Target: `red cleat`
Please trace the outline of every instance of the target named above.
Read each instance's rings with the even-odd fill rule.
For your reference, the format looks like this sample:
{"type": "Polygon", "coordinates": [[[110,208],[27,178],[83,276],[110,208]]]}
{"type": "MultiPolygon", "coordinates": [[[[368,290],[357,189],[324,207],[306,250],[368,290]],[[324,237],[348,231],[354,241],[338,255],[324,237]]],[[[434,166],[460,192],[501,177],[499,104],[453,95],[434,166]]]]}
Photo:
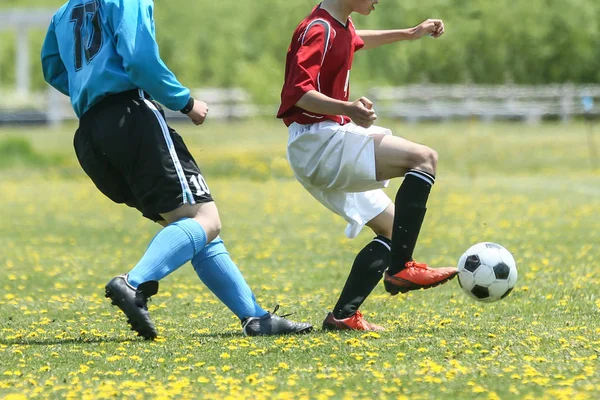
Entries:
{"type": "Polygon", "coordinates": [[[413,260],[406,263],[406,268],[394,275],[391,275],[386,271],[384,275],[384,285],[387,292],[393,295],[400,293],[405,293],[412,290],[426,289],[440,285],[452,279],[458,274],[458,269],[451,267],[432,269],[426,264],[417,263],[413,260]]]}
{"type": "Polygon", "coordinates": [[[362,314],[359,310],[353,315],[344,319],[336,319],[333,314],[334,313],[329,313],[324,321],[322,326],[323,330],[349,330],[372,331],[384,331],[385,328],[368,322],[364,319],[362,314]]]}

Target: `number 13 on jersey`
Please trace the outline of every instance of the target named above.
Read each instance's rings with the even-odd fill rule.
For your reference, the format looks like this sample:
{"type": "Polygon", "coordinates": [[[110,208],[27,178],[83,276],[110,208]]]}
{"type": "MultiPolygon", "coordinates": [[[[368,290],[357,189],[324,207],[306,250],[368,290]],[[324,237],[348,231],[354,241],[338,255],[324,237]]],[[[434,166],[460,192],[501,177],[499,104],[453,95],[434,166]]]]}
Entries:
{"type": "Polygon", "coordinates": [[[71,14],[71,22],[75,24],[73,31],[74,35],[75,69],[77,71],[81,70],[83,62],[83,54],[85,54],[86,63],[89,63],[100,50],[102,46],[102,27],[99,20],[98,5],[95,0],[74,7],[71,14]]]}

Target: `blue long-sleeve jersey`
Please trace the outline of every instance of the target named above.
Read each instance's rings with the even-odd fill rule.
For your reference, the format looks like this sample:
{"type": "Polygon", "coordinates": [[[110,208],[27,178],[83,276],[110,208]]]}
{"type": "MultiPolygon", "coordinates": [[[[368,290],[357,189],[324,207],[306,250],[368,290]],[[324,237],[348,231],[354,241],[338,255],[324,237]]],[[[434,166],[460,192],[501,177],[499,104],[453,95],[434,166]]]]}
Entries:
{"type": "Polygon", "coordinates": [[[41,53],[44,78],[51,85],[64,94],[69,96],[73,107],[78,118],[106,95],[139,88],[144,90],[160,103],[172,110],[182,110],[190,99],[190,91],[181,85],[174,75],[160,59],[158,47],[156,41],[153,14],[153,0],[71,0],[62,6],[52,18],[41,53]]]}

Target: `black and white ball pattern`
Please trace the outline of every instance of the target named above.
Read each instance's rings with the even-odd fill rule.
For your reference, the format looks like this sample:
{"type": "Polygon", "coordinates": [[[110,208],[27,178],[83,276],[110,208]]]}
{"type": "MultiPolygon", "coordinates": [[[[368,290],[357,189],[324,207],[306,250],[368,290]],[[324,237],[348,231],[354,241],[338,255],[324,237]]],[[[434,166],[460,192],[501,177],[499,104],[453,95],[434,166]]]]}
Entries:
{"type": "Polygon", "coordinates": [[[476,300],[486,302],[493,302],[505,298],[512,290],[517,282],[518,274],[515,261],[511,253],[499,244],[488,242],[484,242],[473,245],[460,257],[458,264],[458,282],[462,289],[471,297],[476,300]]]}

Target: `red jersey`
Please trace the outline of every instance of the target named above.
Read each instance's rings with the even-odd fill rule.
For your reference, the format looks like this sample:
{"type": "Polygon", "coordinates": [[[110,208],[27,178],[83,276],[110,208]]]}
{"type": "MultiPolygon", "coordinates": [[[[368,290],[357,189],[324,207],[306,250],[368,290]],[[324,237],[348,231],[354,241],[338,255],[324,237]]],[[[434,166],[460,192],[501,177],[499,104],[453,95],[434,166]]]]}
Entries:
{"type": "Polygon", "coordinates": [[[309,112],[295,105],[305,93],[311,90],[315,90],[337,100],[347,101],[349,97],[349,76],[355,51],[363,47],[365,42],[356,34],[352,21],[349,17],[346,26],[336,19],[318,5],[312,10],[311,14],[302,21],[295,30],[286,58],[285,80],[281,95],[281,103],[277,116],[282,119],[287,126],[294,122],[301,124],[310,124],[327,120],[332,120],[342,125],[350,122],[350,117],[339,115],[324,115],[309,112]]]}

